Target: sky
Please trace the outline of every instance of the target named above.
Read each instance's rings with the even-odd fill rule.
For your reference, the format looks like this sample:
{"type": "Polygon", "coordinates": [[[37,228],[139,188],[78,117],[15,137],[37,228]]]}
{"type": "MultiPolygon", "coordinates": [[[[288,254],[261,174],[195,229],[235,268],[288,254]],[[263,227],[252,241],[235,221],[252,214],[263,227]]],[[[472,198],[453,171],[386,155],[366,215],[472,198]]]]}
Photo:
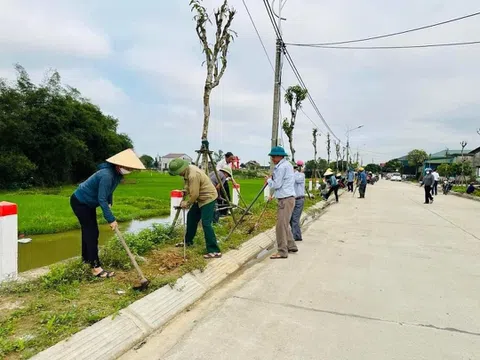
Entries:
{"type": "MultiPolygon", "coordinates": [[[[203,116],[202,96],[205,77],[204,56],[196,35],[188,0],[144,0],[139,2],[99,0],[0,0],[0,77],[15,79],[13,64],[21,63],[35,82],[40,82],[49,69],[57,69],[62,77],[62,82],[76,88],[105,112],[119,118],[119,131],[126,133],[133,139],[136,153],[154,156],[170,153],[186,153],[193,157],[200,145],[203,116]]],[[[480,146],[480,136],[475,132],[480,126],[480,45],[463,47],[397,50],[348,50],[287,47],[312,97],[336,136],[346,143],[346,129],[365,125],[349,135],[353,151],[359,151],[364,163],[379,163],[403,155],[417,147],[429,153],[460,148],[460,141],[467,141],[470,150],[480,146]]],[[[237,12],[232,27],[239,34],[230,48],[228,67],[219,87],[213,90],[209,141],[212,150],[232,151],[244,162],[256,160],[263,164],[267,162],[271,136],[274,74],[247,14],[241,0],[229,0],[237,12]]],[[[282,25],[284,41],[312,43],[348,40],[404,30],[465,15],[479,10],[478,1],[406,0],[401,2],[340,0],[287,0],[282,15],[287,19],[282,25]]],[[[440,27],[357,45],[399,45],[480,40],[480,16],[440,27]]],[[[304,101],[304,110],[313,123],[300,111],[294,133],[296,159],[313,159],[312,130],[316,126],[325,134],[318,139],[319,156],[326,157],[326,129],[310,104],[304,101]]],[[[245,0],[272,60],[275,52],[275,34],[261,0],[245,0]]],[[[288,64],[284,64],[283,85],[287,87],[298,83],[288,64]]],[[[203,0],[209,11],[221,4],[222,0],[203,0]]],[[[288,116],[288,107],[283,103],[281,115],[288,116]]]]}

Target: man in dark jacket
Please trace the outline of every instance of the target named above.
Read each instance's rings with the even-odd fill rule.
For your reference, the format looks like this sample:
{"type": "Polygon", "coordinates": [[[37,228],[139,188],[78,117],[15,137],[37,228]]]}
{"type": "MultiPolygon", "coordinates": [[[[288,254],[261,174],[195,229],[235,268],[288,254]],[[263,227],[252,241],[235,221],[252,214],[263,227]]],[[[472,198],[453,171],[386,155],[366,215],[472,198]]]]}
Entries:
{"type": "Polygon", "coordinates": [[[99,232],[96,214],[96,208],[100,207],[106,220],[110,225],[113,231],[118,226],[117,222],[110,208],[113,204],[113,193],[124,175],[128,174],[133,169],[145,169],[145,167],[135,154],[132,149],[127,149],[117,154],[106,160],[107,162],[99,166],[99,170],[82,183],[81,183],[69,200],[73,211],[80,223],[82,235],[82,257],[83,261],[91,266],[93,275],[102,278],[108,278],[114,276],[113,272],[105,271],[101,265],[98,254],[98,244],[99,232]]]}
{"type": "Polygon", "coordinates": [[[432,195],[432,188],[435,182],[435,179],[431,169],[427,167],[426,172],[426,174],[423,180],[424,189],[425,193],[425,200],[424,204],[429,204],[430,202],[433,203],[434,199],[432,195]]]}

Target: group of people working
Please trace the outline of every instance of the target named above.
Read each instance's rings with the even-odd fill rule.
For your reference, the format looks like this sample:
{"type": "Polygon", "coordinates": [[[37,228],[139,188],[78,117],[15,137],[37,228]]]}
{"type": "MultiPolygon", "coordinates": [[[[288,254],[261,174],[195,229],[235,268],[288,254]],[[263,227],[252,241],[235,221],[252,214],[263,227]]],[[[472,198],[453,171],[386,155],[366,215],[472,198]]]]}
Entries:
{"type": "MultiPolygon", "coordinates": [[[[82,237],[82,260],[91,266],[93,275],[100,278],[110,278],[116,274],[103,268],[98,255],[98,244],[99,232],[95,208],[100,207],[105,218],[113,231],[119,226],[111,210],[113,203],[113,193],[124,176],[132,171],[145,169],[144,165],[130,148],[111,157],[99,166],[99,170],[81,184],[70,198],[70,204],[81,225],[82,237]]],[[[216,165],[217,172],[212,172],[208,175],[202,170],[188,161],[180,158],[172,160],[169,165],[169,175],[180,176],[184,179],[184,198],[179,206],[183,209],[189,209],[186,224],[185,246],[192,246],[199,222],[202,222],[206,245],[205,259],[220,258],[222,254],[212,224],[219,218],[215,215],[228,213],[230,194],[228,179],[234,183],[230,164],[234,161],[233,153],[227,152],[223,160],[216,165]]],[[[290,253],[299,251],[295,241],[302,241],[300,221],[305,199],[305,175],[303,171],[304,163],[300,161],[293,165],[286,159],[288,155],[282,147],[277,146],[271,149],[269,155],[275,165],[272,175],[266,177],[265,181],[273,191],[270,201],[274,196],[278,200],[276,231],[278,252],[270,257],[274,259],[286,259],[290,253]]],[[[337,201],[339,184],[332,170],[328,169],[324,175],[330,187],[326,199],[334,192],[337,201]]],[[[358,177],[361,197],[365,196],[366,178],[362,168],[358,177]]],[[[350,171],[347,175],[350,190],[351,175],[350,171]]],[[[183,242],[175,246],[184,246],[183,242]]]]}

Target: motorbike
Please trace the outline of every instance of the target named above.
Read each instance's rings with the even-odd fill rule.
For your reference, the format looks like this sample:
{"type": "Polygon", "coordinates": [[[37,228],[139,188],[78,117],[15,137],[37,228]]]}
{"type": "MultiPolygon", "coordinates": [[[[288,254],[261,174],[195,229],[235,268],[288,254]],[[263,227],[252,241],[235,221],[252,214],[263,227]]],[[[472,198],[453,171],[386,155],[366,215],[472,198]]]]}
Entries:
{"type": "Polygon", "coordinates": [[[443,191],[443,194],[446,195],[450,192],[453,187],[453,183],[445,180],[443,183],[442,187],[443,191]]]}

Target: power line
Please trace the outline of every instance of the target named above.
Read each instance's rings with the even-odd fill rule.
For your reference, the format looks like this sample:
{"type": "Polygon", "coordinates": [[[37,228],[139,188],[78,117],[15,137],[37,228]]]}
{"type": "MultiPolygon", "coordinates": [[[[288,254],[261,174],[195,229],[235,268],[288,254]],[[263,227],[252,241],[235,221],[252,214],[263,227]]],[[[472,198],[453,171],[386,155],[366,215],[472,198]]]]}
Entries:
{"type": "Polygon", "coordinates": [[[263,0],[263,2],[267,11],[267,13],[273,26],[275,33],[278,39],[280,39],[282,42],[283,43],[281,32],[276,22],[275,23],[275,19],[273,11],[269,3],[268,4],[268,0],[263,0]]]}
{"type": "Polygon", "coordinates": [[[265,45],[260,34],[251,14],[245,1],[246,0],[242,0],[244,6],[246,10],[252,24],[254,28],[263,49],[273,71],[274,71],[274,66],[269,55],[265,45]]]}
{"type": "MultiPolygon", "coordinates": [[[[401,35],[408,33],[427,29],[439,26],[458,21],[466,19],[472,17],[480,15],[480,11],[473,13],[467,15],[455,18],[440,22],[419,27],[391,33],[363,38],[345,41],[330,42],[313,44],[307,44],[310,45],[324,46],[327,45],[337,45],[353,43],[361,42],[379,39],[401,35]]],[[[293,45],[292,43],[288,45],[293,45]]]]}
{"type": "Polygon", "coordinates": [[[362,50],[371,50],[394,49],[405,49],[426,48],[445,47],[462,46],[475,45],[480,44],[480,41],[470,41],[466,42],[441,43],[425,44],[414,45],[392,46],[327,46],[319,45],[297,44],[288,44],[292,46],[307,47],[327,49],[339,49],[362,50]]]}

